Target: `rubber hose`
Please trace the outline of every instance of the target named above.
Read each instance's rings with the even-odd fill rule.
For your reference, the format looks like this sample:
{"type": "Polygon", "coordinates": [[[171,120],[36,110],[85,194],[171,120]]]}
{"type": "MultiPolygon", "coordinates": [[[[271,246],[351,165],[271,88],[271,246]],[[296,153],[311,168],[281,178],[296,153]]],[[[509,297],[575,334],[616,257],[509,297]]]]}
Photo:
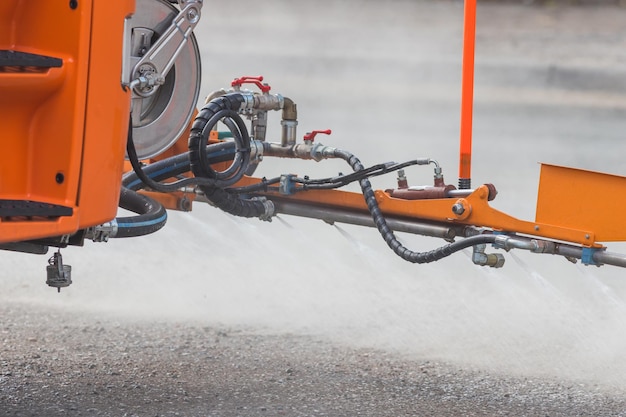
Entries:
{"type": "MultiPolygon", "coordinates": [[[[160,181],[186,173],[191,170],[189,156],[189,152],[185,152],[150,164],[144,167],[143,171],[147,176],[155,181],[160,181]]],[[[212,144],[207,147],[207,158],[210,163],[215,163],[228,161],[233,159],[235,152],[235,143],[231,141],[212,144]]],[[[142,189],[145,185],[133,170],[124,176],[122,182],[123,186],[132,190],[142,189]]]]}
{"type": "MultiPolygon", "coordinates": [[[[237,112],[244,100],[242,95],[238,93],[231,93],[214,99],[203,107],[195,118],[190,131],[190,136],[188,145],[190,154],[191,169],[195,176],[212,178],[217,177],[217,174],[204,159],[206,155],[204,151],[207,146],[208,138],[211,128],[223,117],[228,116],[235,122],[241,135],[233,134],[238,147],[237,151],[241,153],[246,153],[249,158],[250,146],[250,139],[245,124],[237,112]]],[[[244,158],[247,165],[248,158],[244,158]]]]}
{"type": "Polygon", "coordinates": [[[195,168],[195,176],[213,178],[222,182],[220,183],[216,181],[217,186],[223,187],[236,182],[242,177],[248,164],[250,151],[250,138],[241,131],[246,129],[243,121],[236,111],[229,110],[221,110],[213,115],[206,123],[202,133],[203,140],[197,142],[197,154],[199,157],[195,168]],[[222,119],[236,122],[227,124],[232,130],[234,141],[237,147],[237,151],[234,159],[231,165],[225,171],[217,171],[212,168],[207,158],[206,148],[209,146],[206,143],[212,129],[222,119]]]}
{"type": "MultiPolygon", "coordinates": [[[[210,129],[209,122],[218,113],[224,111],[238,111],[244,99],[240,93],[231,93],[214,99],[202,108],[193,122],[189,142],[189,156],[192,172],[197,176],[206,175],[201,159],[201,152],[207,142],[210,129]]],[[[268,215],[266,205],[259,199],[247,199],[239,195],[230,193],[221,188],[211,186],[199,185],[201,190],[213,205],[230,214],[241,217],[263,217],[268,215]]],[[[243,151],[250,153],[250,139],[245,126],[238,126],[241,132],[244,147],[243,151]]]]}
{"type": "MultiPolygon", "coordinates": [[[[402,245],[388,225],[380,209],[370,182],[367,178],[359,180],[359,181],[368,209],[379,232],[387,244],[394,252],[404,260],[414,263],[430,263],[441,259],[461,250],[476,245],[481,244],[494,243],[496,239],[497,235],[479,235],[470,237],[463,240],[452,243],[427,252],[416,252],[409,249],[402,245]]],[[[357,157],[348,152],[340,150],[335,150],[335,156],[345,160],[352,168],[356,172],[363,170],[363,166],[357,157]]]]}
{"type": "Polygon", "coordinates": [[[112,237],[119,238],[134,237],[146,235],[156,232],[164,226],[167,220],[167,213],[164,207],[156,201],[146,196],[124,187],[121,188],[119,206],[122,208],[138,214],[137,216],[125,217],[120,217],[115,219],[118,227],[116,234],[112,237]]]}

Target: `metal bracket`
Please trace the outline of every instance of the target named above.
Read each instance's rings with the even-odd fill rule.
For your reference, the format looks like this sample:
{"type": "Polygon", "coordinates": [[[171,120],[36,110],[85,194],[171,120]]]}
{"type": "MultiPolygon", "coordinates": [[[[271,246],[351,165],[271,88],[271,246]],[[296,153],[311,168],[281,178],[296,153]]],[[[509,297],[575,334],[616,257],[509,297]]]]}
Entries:
{"type": "Polygon", "coordinates": [[[166,76],[174,64],[176,58],[192,33],[200,18],[200,10],[202,6],[202,0],[186,0],[181,2],[181,11],[173,20],[170,26],[149,49],[135,65],[132,71],[132,79],[130,86],[141,96],[151,95],[164,81],[166,76]]]}
{"type": "Polygon", "coordinates": [[[593,255],[598,251],[602,249],[597,248],[587,247],[583,247],[582,250],[581,260],[582,264],[586,265],[590,265],[601,266],[601,264],[597,262],[593,259],[593,255]]]}
{"type": "Polygon", "coordinates": [[[283,174],[280,178],[279,188],[279,192],[284,195],[290,195],[294,193],[296,187],[293,181],[293,179],[297,176],[293,174],[283,174]]]}
{"type": "Polygon", "coordinates": [[[93,240],[95,242],[107,242],[109,238],[116,236],[118,229],[117,221],[115,219],[111,221],[100,225],[89,228],[86,231],[85,238],[93,240]]]}

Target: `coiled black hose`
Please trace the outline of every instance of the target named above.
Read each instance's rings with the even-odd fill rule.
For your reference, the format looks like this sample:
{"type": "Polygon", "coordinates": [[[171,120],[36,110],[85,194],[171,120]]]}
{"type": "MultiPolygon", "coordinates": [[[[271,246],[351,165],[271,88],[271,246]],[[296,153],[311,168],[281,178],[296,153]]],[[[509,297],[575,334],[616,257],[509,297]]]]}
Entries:
{"type": "MultiPolygon", "coordinates": [[[[192,173],[198,177],[207,177],[234,183],[242,177],[248,167],[250,156],[250,138],[245,124],[237,112],[244,100],[243,96],[239,93],[231,93],[214,99],[202,108],[195,119],[192,125],[189,142],[189,156],[192,173]],[[215,124],[223,117],[227,117],[233,121],[237,127],[234,137],[237,146],[235,159],[232,166],[236,166],[237,170],[234,174],[229,168],[230,177],[226,179],[221,178],[210,166],[206,160],[208,137],[215,124]]],[[[254,198],[250,199],[225,191],[222,185],[199,185],[200,188],[214,205],[226,212],[241,217],[259,217],[263,218],[269,215],[267,207],[263,200],[254,198]]]]}
{"type": "MultiPolygon", "coordinates": [[[[224,181],[213,178],[198,177],[194,178],[185,178],[169,183],[162,183],[155,180],[145,173],[137,155],[133,140],[132,132],[132,128],[129,128],[127,140],[127,152],[128,158],[137,177],[143,184],[138,188],[148,187],[156,191],[166,193],[176,191],[185,186],[202,184],[209,185],[224,186],[229,184],[233,181],[224,181]]],[[[178,164],[187,164],[187,170],[183,172],[189,171],[189,164],[179,159],[174,160],[178,164]]],[[[180,158],[188,158],[190,154],[182,154],[180,158]]],[[[168,162],[172,162],[170,159],[168,162]]]]}
{"type": "MultiPolygon", "coordinates": [[[[497,235],[479,235],[470,237],[463,240],[452,243],[427,252],[415,252],[407,248],[400,243],[393,232],[389,227],[380,209],[370,182],[368,178],[364,178],[359,180],[360,185],[369,211],[379,232],[387,244],[398,256],[407,261],[414,263],[427,263],[439,260],[463,249],[479,244],[494,243],[497,235]]],[[[363,166],[357,157],[348,152],[337,149],[334,153],[336,157],[343,159],[350,165],[355,172],[363,170],[363,166]]]]}

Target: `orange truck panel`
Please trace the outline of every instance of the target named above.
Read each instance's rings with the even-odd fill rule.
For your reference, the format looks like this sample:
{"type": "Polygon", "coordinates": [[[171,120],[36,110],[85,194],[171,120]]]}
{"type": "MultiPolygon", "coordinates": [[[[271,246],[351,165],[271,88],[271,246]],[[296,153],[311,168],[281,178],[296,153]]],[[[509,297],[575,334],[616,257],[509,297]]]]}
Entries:
{"type": "Polygon", "coordinates": [[[64,0],[16,0],[0,4],[0,50],[10,57],[14,52],[56,58],[61,62],[56,66],[12,64],[10,59],[0,66],[0,113],[2,117],[3,151],[0,155],[0,242],[11,242],[72,233],[80,229],[110,220],[116,215],[131,94],[122,90],[121,81],[124,19],[134,10],[134,1],[83,0],[75,3],[64,0]],[[48,206],[61,207],[67,212],[60,216],[46,214],[48,206]],[[10,207],[28,206],[23,216],[15,215],[10,207]],[[25,202],[36,202],[41,209],[32,211],[33,204],[25,202]]]}

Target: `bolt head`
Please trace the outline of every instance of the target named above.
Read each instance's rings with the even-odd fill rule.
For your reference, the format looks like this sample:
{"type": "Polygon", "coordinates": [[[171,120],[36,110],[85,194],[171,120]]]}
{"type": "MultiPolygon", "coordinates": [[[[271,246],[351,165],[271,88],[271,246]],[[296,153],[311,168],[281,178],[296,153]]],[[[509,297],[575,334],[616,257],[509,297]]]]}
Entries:
{"type": "Polygon", "coordinates": [[[188,20],[193,24],[197,22],[199,19],[199,14],[197,10],[193,8],[188,11],[187,16],[188,20]]]}
{"type": "Polygon", "coordinates": [[[457,203],[452,206],[452,210],[454,214],[458,215],[462,215],[465,211],[465,209],[461,203],[457,203]]]}

